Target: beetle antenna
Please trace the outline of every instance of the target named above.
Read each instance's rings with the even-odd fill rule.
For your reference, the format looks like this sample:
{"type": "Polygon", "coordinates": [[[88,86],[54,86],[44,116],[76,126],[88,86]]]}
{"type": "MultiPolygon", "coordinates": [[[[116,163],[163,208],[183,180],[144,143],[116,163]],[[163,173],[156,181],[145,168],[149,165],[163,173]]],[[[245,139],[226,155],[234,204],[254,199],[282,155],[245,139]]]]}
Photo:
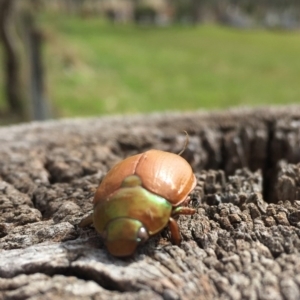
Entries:
{"type": "Polygon", "coordinates": [[[186,134],[186,138],[185,143],[183,149],[178,153],[179,157],[186,149],[189,143],[189,136],[188,132],[184,130],[183,132],[186,134]]]}

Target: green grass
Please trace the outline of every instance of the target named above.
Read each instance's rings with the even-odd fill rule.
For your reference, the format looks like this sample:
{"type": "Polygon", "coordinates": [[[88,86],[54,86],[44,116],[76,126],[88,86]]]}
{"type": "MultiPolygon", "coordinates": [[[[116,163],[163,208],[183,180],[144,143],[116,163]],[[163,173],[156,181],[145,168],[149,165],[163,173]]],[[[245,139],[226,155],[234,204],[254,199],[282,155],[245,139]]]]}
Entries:
{"type": "Polygon", "coordinates": [[[296,32],[273,32],[261,30],[249,31],[213,26],[184,27],[176,26],[164,28],[146,27],[139,27],[132,25],[112,25],[100,19],[85,19],[76,17],[53,15],[44,15],[39,19],[48,34],[45,50],[45,62],[47,74],[47,88],[49,97],[53,102],[59,116],[78,116],[102,114],[145,112],[161,110],[185,110],[219,108],[240,105],[251,105],[297,103],[300,99],[300,35],[296,32]]]}

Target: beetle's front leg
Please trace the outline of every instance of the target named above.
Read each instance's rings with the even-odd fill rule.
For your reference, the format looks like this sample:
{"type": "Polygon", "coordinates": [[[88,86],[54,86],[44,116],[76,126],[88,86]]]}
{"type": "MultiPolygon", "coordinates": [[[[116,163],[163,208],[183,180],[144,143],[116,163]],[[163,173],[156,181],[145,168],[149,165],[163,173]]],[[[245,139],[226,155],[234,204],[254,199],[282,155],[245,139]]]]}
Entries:
{"type": "Polygon", "coordinates": [[[174,208],[172,212],[172,216],[183,215],[192,215],[196,213],[196,210],[195,209],[184,206],[181,206],[174,208]]]}
{"type": "Polygon", "coordinates": [[[168,225],[171,235],[171,242],[176,245],[179,245],[181,241],[181,239],[179,227],[176,221],[171,217],[170,216],[168,225]]]}
{"type": "Polygon", "coordinates": [[[173,216],[177,216],[181,214],[186,215],[191,215],[195,214],[196,210],[195,209],[184,206],[181,206],[174,208],[172,212],[172,217],[169,218],[169,224],[168,222],[169,229],[171,233],[171,242],[174,244],[179,245],[181,241],[181,239],[179,227],[176,221],[173,217],[173,216]]]}

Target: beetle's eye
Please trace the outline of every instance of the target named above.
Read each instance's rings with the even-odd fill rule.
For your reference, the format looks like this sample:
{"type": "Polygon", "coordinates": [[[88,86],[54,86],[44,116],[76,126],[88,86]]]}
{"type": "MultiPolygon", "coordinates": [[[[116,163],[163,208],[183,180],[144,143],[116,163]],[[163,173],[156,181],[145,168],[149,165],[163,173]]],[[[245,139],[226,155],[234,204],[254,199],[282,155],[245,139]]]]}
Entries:
{"type": "Polygon", "coordinates": [[[143,243],[147,241],[149,237],[149,235],[145,227],[140,227],[140,228],[137,233],[137,241],[142,244],[143,243]]]}

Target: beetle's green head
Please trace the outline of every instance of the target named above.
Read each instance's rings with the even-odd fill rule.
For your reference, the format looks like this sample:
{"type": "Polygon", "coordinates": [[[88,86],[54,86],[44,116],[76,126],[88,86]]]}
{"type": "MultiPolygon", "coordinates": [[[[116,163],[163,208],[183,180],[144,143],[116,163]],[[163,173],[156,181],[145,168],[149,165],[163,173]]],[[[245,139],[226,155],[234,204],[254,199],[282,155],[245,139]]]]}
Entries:
{"type": "Polygon", "coordinates": [[[119,257],[123,257],[132,255],[140,244],[143,244],[150,237],[146,229],[140,221],[131,218],[123,217],[114,219],[107,224],[106,229],[104,233],[104,238],[106,246],[109,252],[113,255],[119,257]]]}

